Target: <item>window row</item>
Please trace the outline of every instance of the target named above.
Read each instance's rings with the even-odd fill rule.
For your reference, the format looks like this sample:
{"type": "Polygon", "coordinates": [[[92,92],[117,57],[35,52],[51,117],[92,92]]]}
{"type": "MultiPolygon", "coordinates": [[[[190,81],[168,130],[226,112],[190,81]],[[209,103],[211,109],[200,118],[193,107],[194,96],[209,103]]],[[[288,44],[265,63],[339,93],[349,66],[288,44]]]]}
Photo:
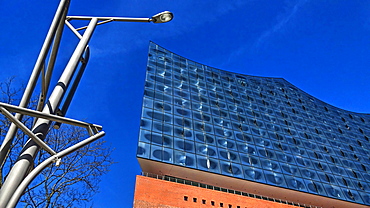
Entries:
{"type": "Polygon", "coordinates": [[[359,161],[365,160],[368,155],[369,145],[362,145],[361,147],[342,143],[346,140],[331,141],[329,142],[323,138],[319,137],[313,137],[306,133],[300,133],[295,137],[270,131],[265,131],[262,138],[261,135],[262,129],[253,128],[235,123],[234,129],[223,128],[216,126],[209,125],[206,123],[195,122],[179,117],[174,117],[175,126],[171,124],[172,118],[168,116],[163,119],[164,122],[153,120],[150,118],[142,118],[140,124],[142,129],[160,134],[182,138],[189,140],[203,140],[203,135],[206,134],[213,138],[217,138],[231,142],[245,142],[268,148],[275,148],[272,144],[282,144],[278,147],[283,151],[289,151],[282,146],[288,145],[292,148],[301,149],[305,149],[317,152],[321,152],[327,155],[338,155],[345,158],[353,158],[359,161]]]}
{"type": "Polygon", "coordinates": [[[354,127],[354,125],[342,124],[334,122],[328,119],[323,119],[323,116],[319,117],[306,114],[302,114],[301,117],[291,112],[287,112],[271,108],[257,107],[250,103],[243,103],[237,104],[234,99],[227,102],[222,102],[218,100],[207,99],[207,98],[196,96],[191,100],[178,97],[173,97],[158,93],[153,92],[155,91],[146,90],[145,95],[146,99],[144,105],[148,106],[152,105],[152,99],[156,100],[156,105],[154,107],[171,112],[173,113],[172,104],[180,108],[190,109],[224,117],[228,117],[230,112],[230,117],[233,116],[234,120],[239,119],[239,116],[246,116],[259,118],[264,120],[267,122],[272,122],[278,119],[287,121],[288,120],[306,125],[322,128],[329,131],[335,131],[341,134],[347,134],[370,135],[370,128],[365,126],[354,127]]]}
{"type": "Polygon", "coordinates": [[[205,132],[205,133],[219,137],[223,137],[243,141],[251,141],[248,135],[252,135],[257,138],[262,137],[268,139],[276,140],[281,142],[312,149],[318,149],[317,145],[312,145],[312,142],[322,143],[327,150],[324,151],[331,154],[330,147],[350,152],[352,154],[367,155],[370,147],[367,141],[359,139],[346,139],[346,137],[338,137],[335,135],[330,134],[320,135],[310,132],[306,129],[303,131],[297,131],[292,128],[280,127],[277,125],[268,124],[264,127],[262,122],[255,120],[247,120],[243,123],[222,119],[205,114],[199,114],[204,120],[193,120],[189,117],[183,117],[170,114],[163,114],[162,112],[152,111],[149,109],[143,108],[143,117],[141,121],[142,128],[156,132],[163,133],[167,135],[181,137],[190,137],[187,139],[192,139],[193,135],[193,131],[205,132]],[[326,136],[334,139],[326,139],[326,136]],[[249,125],[248,123],[253,123],[249,125]]]}
{"type": "MultiPolygon", "coordinates": [[[[362,177],[360,173],[368,174],[370,165],[336,158],[335,157],[336,163],[330,163],[330,161],[323,160],[319,160],[312,158],[307,158],[290,154],[286,154],[263,148],[250,145],[238,145],[238,150],[231,150],[200,143],[196,143],[189,141],[178,139],[170,140],[170,138],[166,138],[162,140],[162,147],[158,146],[161,143],[159,139],[150,141],[142,133],[139,142],[144,142],[143,145],[149,145],[148,148],[152,147],[155,148],[163,148],[167,150],[171,153],[168,156],[172,155],[173,150],[179,154],[183,154],[196,155],[204,157],[222,160],[228,162],[271,170],[277,172],[283,172],[285,168],[281,165],[286,165],[289,167],[299,167],[308,168],[321,172],[330,174],[347,175],[352,178],[360,180],[370,179],[368,175],[362,177]]],[[[149,151],[146,151],[146,156],[149,157],[149,151]]]]}
{"type": "MultiPolygon", "coordinates": [[[[206,199],[202,199],[201,202],[202,204],[207,205],[209,202],[209,205],[213,206],[217,206],[215,202],[215,201],[212,200],[208,202],[207,201],[206,199]]],[[[198,201],[199,200],[195,197],[193,197],[192,200],[192,202],[197,203],[198,201]]],[[[184,201],[190,201],[188,196],[184,196],[184,201]]],[[[224,204],[225,203],[221,202],[217,204],[219,204],[219,207],[224,207],[224,206],[224,204]]],[[[233,205],[232,204],[228,204],[228,206],[225,206],[225,207],[232,208],[233,208],[233,205]]],[[[237,205],[239,206],[234,206],[237,208],[241,208],[241,206],[237,205]]]]}
{"type": "MultiPolygon", "coordinates": [[[[328,125],[321,124],[315,126],[313,122],[309,120],[304,121],[304,118],[295,117],[291,117],[292,119],[274,117],[270,115],[257,113],[253,111],[243,109],[234,105],[229,105],[229,110],[224,110],[197,103],[190,104],[190,102],[181,99],[178,101],[188,106],[192,106],[193,110],[192,110],[178,106],[174,106],[166,103],[153,100],[145,97],[143,102],[143,110],[148,109],[146,110],[157,112],[157,114],[175,114],[175,115],[205,122],[213,123],[216,125],[220,125],[226,128],[231,128],[230,124],[230,120],[233,122],[239,122],[245,124],[254,125],[259,128],[277,131],[277,132],[282,131],[291,135],[295,136],[296,133],[294,129],[310,132],[315,135],[322,136],[325,134],[326,137],[333,138],[338,137],[335,135],[348,135],[352,137],[359,137],[361,140],[369,142],[369,138],[365,135],[358,133],[347,132],[340,129],[341,128],[335,129],[328,125]],[[313,125],[301,125],[300,122],[305,122],[313,125]],[[244,111],[247,114],[243,114],[244,111]],[[287,128],[283,126],[289,126],[287,128]]],[[[365,133],[361,128],[359,128],[360,132],[365,133]]],[[[366,132],[366,134],[370,134],[370,132],[366,132]]],[[[144,116],[148,116],[145,113],[144,116]]]]}
{"type": "MultiPolygon", "coordinates": [[[[217,145],[213,143],[207,143],[195,142],[178,138],[173,138],[154,134],[151,138],[148,133],[142,130],[139,141],[140,141],[165,147],[190,153],[195,153],[200,155],[204,155],[208,157],[219,158],[225,160],[229,160],[234,162],[246,164],[258,167],[262,167],[261,159],[272,160],[293,165],[304,166],[322,171],[329,171],[334,168],[335,168],[334,174],[341,174],[346,172],[342,168],[348,168],[356,171],[365,172],[370,172],[370,160],[368,159],[360,162],[340,157],[339,155],[335,156],[329,156],[322,153],[296,148],[290,148],[286,144],[284,147],[291,151],[280,152],[275,150],[257,146],[246,143],[231,142],[226,140],[220,139],[217,140],[217,145]],[[301,155],[297,155],[298,151],[301,155]]],[[[212,137],[205,137],[206,139],[214,141],[212,137]]]]}

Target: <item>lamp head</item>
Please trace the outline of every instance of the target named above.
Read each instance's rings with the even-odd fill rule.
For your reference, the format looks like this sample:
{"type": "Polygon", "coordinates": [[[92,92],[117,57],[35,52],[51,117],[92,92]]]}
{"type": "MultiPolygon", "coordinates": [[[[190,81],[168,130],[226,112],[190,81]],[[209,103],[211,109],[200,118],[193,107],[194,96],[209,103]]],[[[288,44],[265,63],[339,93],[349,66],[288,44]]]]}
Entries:
{"type": "Polygon", "coordinates": [[[154,23],[163,23],[171,21],[173,19],[173,15],[172,13],[168,11],[164,11],[164,12],[159,13],[153,16],[152,17],[150,20],[151,21],[154,23]]]}

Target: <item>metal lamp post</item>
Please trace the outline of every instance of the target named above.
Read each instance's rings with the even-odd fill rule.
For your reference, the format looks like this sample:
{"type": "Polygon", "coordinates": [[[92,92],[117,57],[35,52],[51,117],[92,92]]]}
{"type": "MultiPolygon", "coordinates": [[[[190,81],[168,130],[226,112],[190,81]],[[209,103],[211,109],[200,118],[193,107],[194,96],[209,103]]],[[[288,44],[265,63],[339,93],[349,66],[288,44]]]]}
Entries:
{"type": "Polygon", "coordinates": [[[101,126],[66,118],[64,116],[82,75],[89,58],[89,51],[88,44],[96,26],[113,21],[132,22],[143,22],[164,23],[172,20],[173,14],[167,11],[159,13],[150,18],[107,17],[66,16],[70,1],[68,0],[61,0],[36,63],[29,81],[19,106],[15,106],[3,103],[0,103],[0,110],[12,123],[8,132],[0,149],[0,166],[4,165],[6,156],[12,143],[17,128],[23,130],[30,138],[23,148],[17,161],[11,169],[3,185],[0,190],[0,208],[7,207],[15,207],[22,194],[34,177],[50,164],[54,162],[58,165],[61,158],[86,145],[104,136],[101,126]],[[91,137],[80,142],[58,153],[53,150],[46,144],[43,141],[52,122],[65,123],[85,127],[89,132],[91,137]],[[63,30],[65,23],[80,40],[64,70],[46,103],[46,97],[49,87],[50,79],[54,66],[63,30]],[[27,106],[41,72],[42,72],[42,82],[41,93],[37,109],[35,110],[26,109],[27,106]],[[27,174],[32,166],[34,161],[33,159],[41,148],[45,149],[51,156],[27,174]],[[20,121],[23,115],[35,116],[35,122],[31,130],[24,126],[20,121]],[[87,26],[75,29],[70,23],[71,20],[91,20],[87,26]],[[67,90],[76,71],[80,62],[82,64],[68,95],[67,90]],[[61,110],[58,109],[62,101],[67,93],[67,97],[61,110]],[[46,57],[49,55],[48,65],[45,66],[46,57]],[[84,30],[83,36],[77,31],[84,30]],[[9,111],[16,113],[15,117],[9,111]]]}

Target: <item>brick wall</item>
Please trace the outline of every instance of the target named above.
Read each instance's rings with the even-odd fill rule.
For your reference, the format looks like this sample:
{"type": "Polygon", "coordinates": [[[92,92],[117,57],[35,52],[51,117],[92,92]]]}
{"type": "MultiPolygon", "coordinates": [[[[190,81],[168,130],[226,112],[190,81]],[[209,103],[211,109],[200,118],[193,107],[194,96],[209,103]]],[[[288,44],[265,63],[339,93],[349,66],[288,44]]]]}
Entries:
{"type": "Polygon", "coordinates": [[[141,176],[137,176],[136,183],[134,201],[134,208],[141,208],[156,207],[161,208],[193,208],[197,207],[206,208],[210,207],[215,208],[290,208],[294,208],[295,206],[284,204],[243,196],[208,189],[182,184],[141,176]]]}

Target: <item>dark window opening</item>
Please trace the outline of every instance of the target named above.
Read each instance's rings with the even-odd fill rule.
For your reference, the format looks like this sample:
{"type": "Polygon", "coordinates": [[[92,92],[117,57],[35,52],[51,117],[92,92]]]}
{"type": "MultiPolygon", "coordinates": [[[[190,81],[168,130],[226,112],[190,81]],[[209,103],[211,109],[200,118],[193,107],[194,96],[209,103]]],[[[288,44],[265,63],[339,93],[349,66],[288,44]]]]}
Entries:
{"type": "Polygon", "coordinates": [[[317,128],[315,128],[315,132],[318,134],[320,134],[317,128]]]}
{"type": "Polygon", "coordinates": [[[220,203],[220,207],[223,207],[223,203],[220,203]]]}
{"type": "Polygon", "coordinates": [[[276,138],[279,140],[283,140],[283,137],[277,133],[276,134],[276,138]]]}
{"type": "Polygon", "coordinates": [[[285,119],[284,121],[287,126],[288,126],[288,123],[285,119]]]}
{"type": "Polygon", "coordinates": [[[238,127],[239,129],[239,130],[243,131],[242,125],[240,123],[238,127]]]}
{"type": "Polygon", "coordinates": [[[206,200],[203,199],[202,202],[202,204],[206,204],[206,200]]]}
{"type": "Polygon", "coordinates": [[[363,170],[366,171],[367,171],[366,166],[365,167],[362,163],[361,165],[363,170]]]}
{"type": "Polygon", "coordinates": [[[320,164],[322,163],[318,163],[318,167],[322,170],[324,170],[322,165],[320,164]]]}
{"type": "Polygon", "coordinates": [[[363,190],[364,190],[364,188],[360,182],[358,182],[358,186],[363,190]]]}
{"type": "Polygon", "coordinates": [[[306,139],[310,139],[307,133],[304,133],[304,134],[306,138],[306,139]]]}
{"type": "Polygon", "coordinates": [[[286,117],[284,113],[281,111],[282,118],[283,116],[285,118],[286,117]]]}
{"type": "Polygon", "coordinates": [[[342,130],[339,128],[338,127],[338,131],[342,134],[343,134],[342,130]]]}
{"type": "Polygon", "coordinates": [[[317,193],[318,191],[318,189],[316,184],[314,183],[316,182],[312,182],[313,185],[316,191],[317,193]]]}
{"type": "Polygon", "coordinates": [[[352,170],[353,174],[355,178],[359,178],[358,177],[356,172],[352,170]]]}
{"type": "Polygon", "coordinates": [[[197,198],[193,198],[193,202],[197,202],[197,198]]]}
{"type": "Polygon", "coordinates": [[[340,151],[341,155],[344,156],[346,155],[344,153],[341,149],[340,151]]]}
{"type": "Polygon", "coordinates": [[[327,111],[329,111],[327,107],[325,107],[323,108],[327,111]]]}
{"type": "Polygon", "coordinates": [[[362,118],[360,118],[362,122],[364,122],[366,121],[362,118]]]}
{"type": "Polygon", "coordinates": [[[227,206],[230,208],[232,208],[232,205],[230,204],[227,206]]]}
{"type": "Polygon", "coordinates": [[[188,196],[184,196],[184,201],[188,201],[188,196]]]}
{"type": "Polygon", "coordinates": [[[257,120],[254,120],[253,122],[258,128],[258,125],[257,120]]]}
{"type": "Polygon", "coordinates": [[[287,129],[287,131],[291,136],[292,134],[290,129],[287,129]]]}
{"type": "Polygon", "coordinates": [[[352,120],[353,118],[353,117],[350,113],[349,116],[352,120]]]}
{"type": "Polygon", "coordinates": [[[364,131],[360,128],[359,129],[359,130],[363,135],[364,131]]]}
{"type": "Polygon", "coordinates": [[[215,202],[213,201],[211,201],[211,205],[214,206],[215,204],[215,202]]]}
{"type": "Polygon", "coordinates": [[[323,149],[328,153],[329,153],[329,149],[328,151],[327,147],[324,146],[323,149]]]}
{"type": "Polygon", "coordinates": [[[354,199],[354,197],[351,191],[348,191],[348,195],[349,195],[351,199],[354,199]]]}
{"type": "Polygon", "coordinates": [[[342,179],[343,183],[345,186],[349,186],[348,185],[347,181],[343,178],[342,179]]]}
{"type": "Polygon", "coordinates": [[[359,159],[357,155],[355,154],[354,153],[354,157],[358,162],[359,160],[359,159]]]}

